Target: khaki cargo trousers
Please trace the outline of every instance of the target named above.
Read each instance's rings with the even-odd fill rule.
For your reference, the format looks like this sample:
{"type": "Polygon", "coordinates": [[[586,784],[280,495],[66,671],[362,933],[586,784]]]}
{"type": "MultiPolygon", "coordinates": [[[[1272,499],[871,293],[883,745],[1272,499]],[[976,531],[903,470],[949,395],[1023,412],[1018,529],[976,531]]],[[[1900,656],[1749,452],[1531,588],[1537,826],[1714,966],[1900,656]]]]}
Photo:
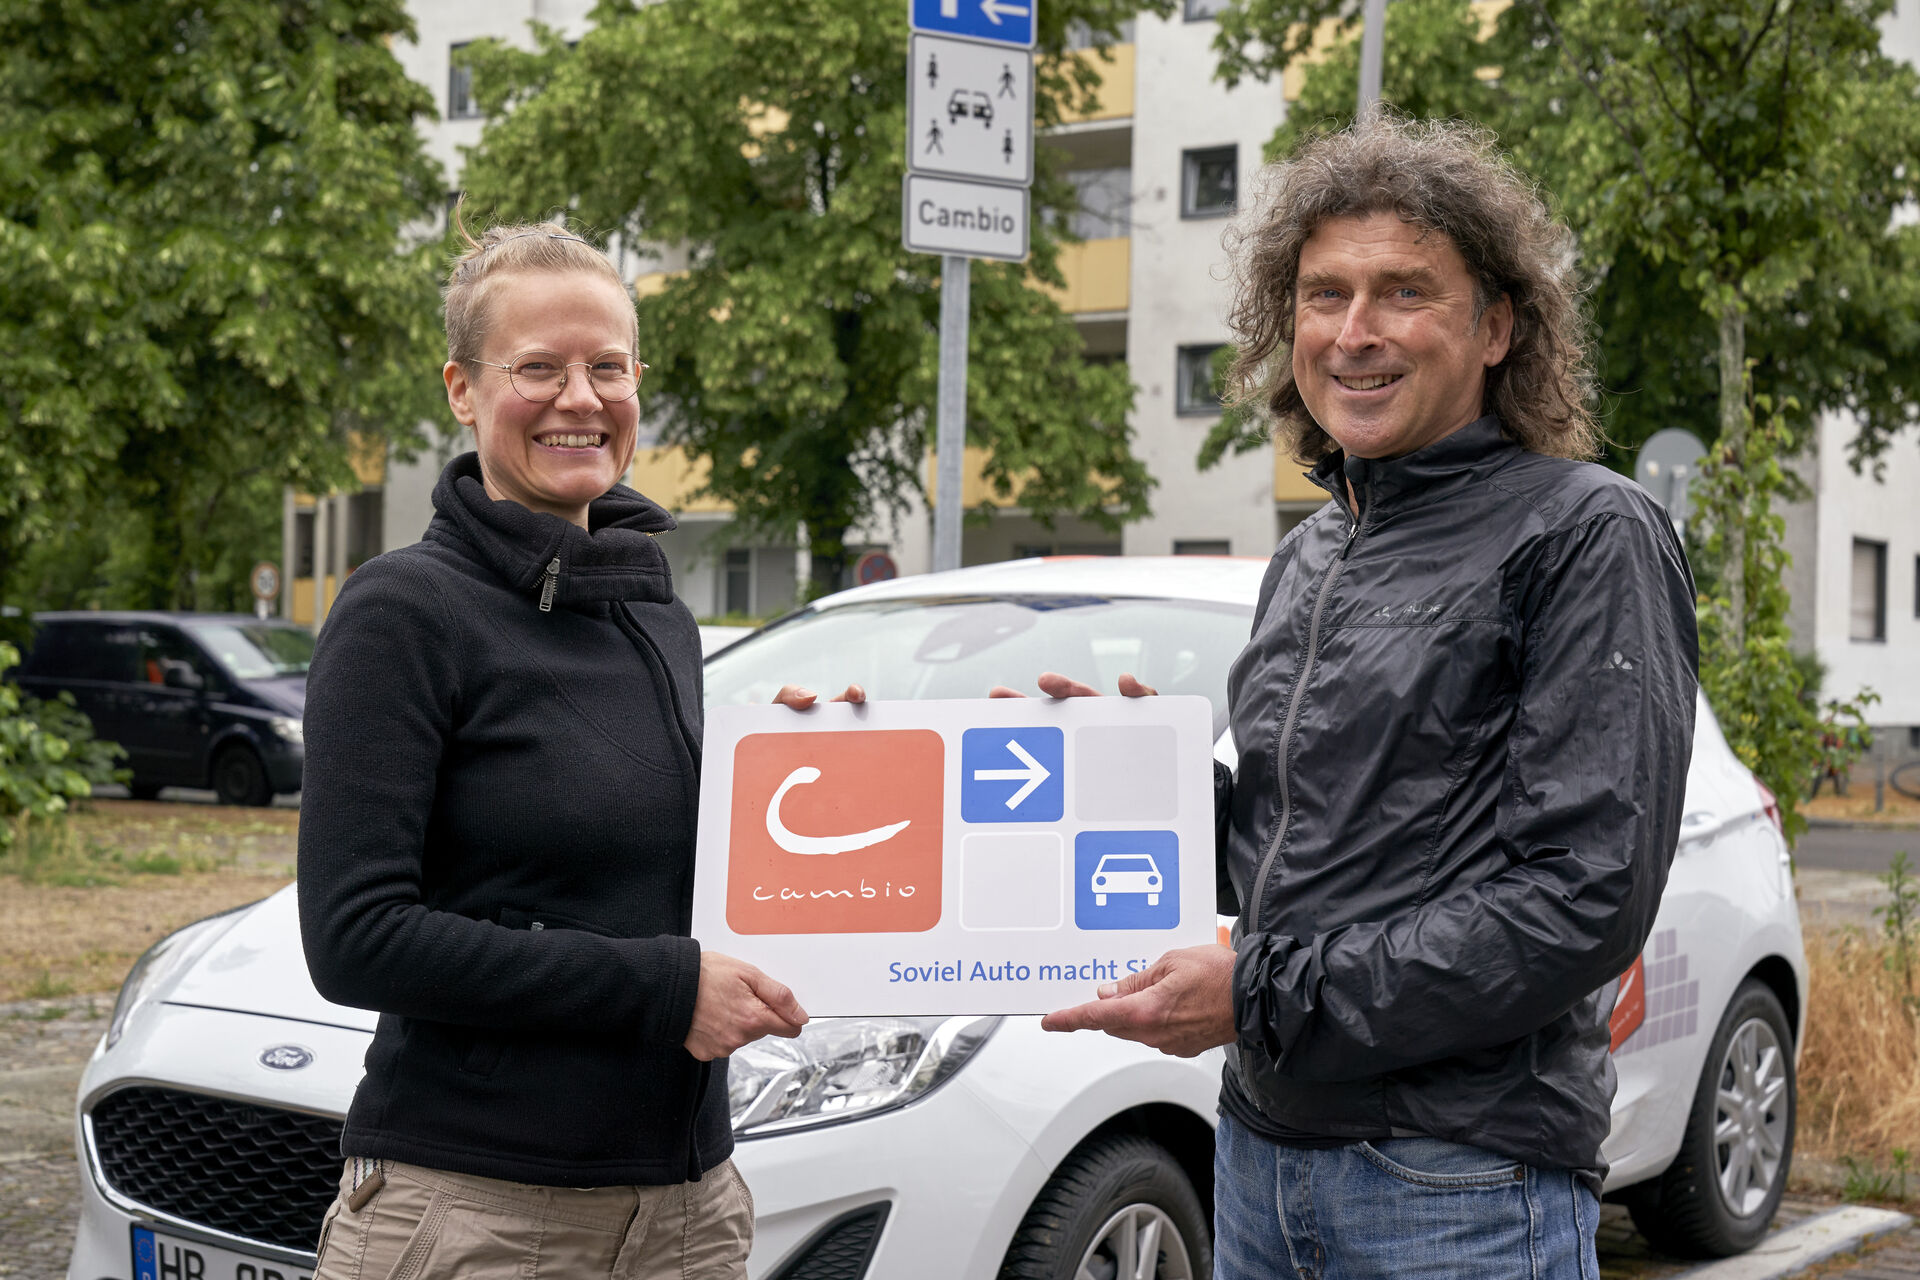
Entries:
{"type": "Polygon", "coordinates": [[[731,1160],[709,1171],[700,1181],[669,1186],[624,1186],[584,1189],[545,1187],[445,1172],[392,1161],[347,1160],[338,1195],[323,1219],[313,1280],[537,1280],[541,1277],[605,1277],[609,1280],[742,1280],[754,1230],[752,1198],[731,1160]]]}

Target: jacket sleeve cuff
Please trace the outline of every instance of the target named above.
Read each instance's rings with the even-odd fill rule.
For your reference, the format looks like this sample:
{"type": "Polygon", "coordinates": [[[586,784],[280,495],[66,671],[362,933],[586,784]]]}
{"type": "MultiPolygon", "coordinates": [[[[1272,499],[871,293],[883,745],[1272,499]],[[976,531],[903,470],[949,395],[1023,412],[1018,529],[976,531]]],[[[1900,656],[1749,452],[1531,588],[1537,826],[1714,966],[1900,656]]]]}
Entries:
{"type": "Polygon", "coordinates": [[[640,1034],[647,1040],[673,1044],[684,1043],[691,1029],[698,993],[701,969],[701,949],[698,941],[690,937],[661,936],[643,941],[647,951],[639,961],[644,973],[638,986],[658,992],[657,998],[643,1000],[640,1010],[640,1034]]]}
{"type": "Polygon", "coordinates": [[[1264,934],[1242,935],[1237,946],[1232,978],[1232,1001],[1236,1038],[1239,1044],[1262,1053],[1277,1063],[1284,1048],[1279,1030],[1274,985],[1284,961],[1287,940],[1264,934]]]}

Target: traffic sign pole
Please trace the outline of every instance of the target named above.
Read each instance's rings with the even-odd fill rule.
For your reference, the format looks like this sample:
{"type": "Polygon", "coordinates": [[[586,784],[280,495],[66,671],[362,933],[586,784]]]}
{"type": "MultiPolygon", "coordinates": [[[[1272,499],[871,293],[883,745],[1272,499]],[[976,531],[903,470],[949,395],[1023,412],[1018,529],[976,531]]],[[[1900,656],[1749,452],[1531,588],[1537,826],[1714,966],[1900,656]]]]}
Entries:
{"type": "Polygon", "coordinates": [[[937,467],[933,567],[937,572],[961,567],[962,485],[967,405],[967,379],[971,258],[947,254],[943,259],[941,290],[940,350],[936,429],[937,467]]]}

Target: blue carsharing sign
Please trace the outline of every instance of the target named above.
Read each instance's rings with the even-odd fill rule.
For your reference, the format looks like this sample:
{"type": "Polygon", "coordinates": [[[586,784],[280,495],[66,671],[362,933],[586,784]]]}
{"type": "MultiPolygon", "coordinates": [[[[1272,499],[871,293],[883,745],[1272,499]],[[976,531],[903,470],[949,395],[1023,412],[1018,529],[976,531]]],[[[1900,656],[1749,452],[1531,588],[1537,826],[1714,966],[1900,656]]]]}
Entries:
{"type": "Polygon", "coordinates": [[[1034,10],[1038,0],[910,0],[911,24],[914,30],[957,36],[1024,49],[1031,48],[1034,42],[1034,10]]]}
{"type": "Polygon", "coordinates": [[[1047,823],[1060,821],[1064,813],[1064,734],[1058,727],[971,728],[962,734],[960,795],[962,820],[967,823],[1047,823]]]}

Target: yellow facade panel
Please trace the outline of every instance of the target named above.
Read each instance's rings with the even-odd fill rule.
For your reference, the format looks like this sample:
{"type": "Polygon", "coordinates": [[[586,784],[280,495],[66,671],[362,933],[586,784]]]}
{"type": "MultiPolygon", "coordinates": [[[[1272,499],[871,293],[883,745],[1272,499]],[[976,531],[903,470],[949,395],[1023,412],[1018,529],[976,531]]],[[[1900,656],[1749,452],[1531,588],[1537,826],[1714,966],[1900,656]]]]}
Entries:
{"type": "Polygon", "coordinates": [[[1327,492],[1306,478],[1303,467],[1282,450],[1276,448],[1274,452],[1273,479],[1273,499],[1278,502],[1292,502],[1301,501],[1322,502],[1327,499],[1327,492]]]}
{"type": "Polygon", "coordinates": [[[1129,302],[1130,238],[1114,237],[1060,245],[1060,266],[1067,285],[1063,290],[1047,287],[1046,291],[1070,314],[1126,311],[1129,302]]]}
{"type": "Polygon", "coordinates": [[[1135,59],[1135,46],[1129,43],[1111,45],[1105,58],[1092,49],[1075,50],[1064,56],[1080,60],[1102,78],[1094,107],[1086,112],[1067,112],[1062,115],[1062,124],[1073,124],[1130,118],[1134,115],[1135,59]]]}
{"type": "Polygon", "coordinates": [[[669,510],[678,513],[731,513],[731,504],[708,497],[695,499],[688,496],[707,482],[711,464],[704,458],[691,458],[679,447],[660,448],[642,448],[636,451],[628,482],[633,488],[669,510]]]}

